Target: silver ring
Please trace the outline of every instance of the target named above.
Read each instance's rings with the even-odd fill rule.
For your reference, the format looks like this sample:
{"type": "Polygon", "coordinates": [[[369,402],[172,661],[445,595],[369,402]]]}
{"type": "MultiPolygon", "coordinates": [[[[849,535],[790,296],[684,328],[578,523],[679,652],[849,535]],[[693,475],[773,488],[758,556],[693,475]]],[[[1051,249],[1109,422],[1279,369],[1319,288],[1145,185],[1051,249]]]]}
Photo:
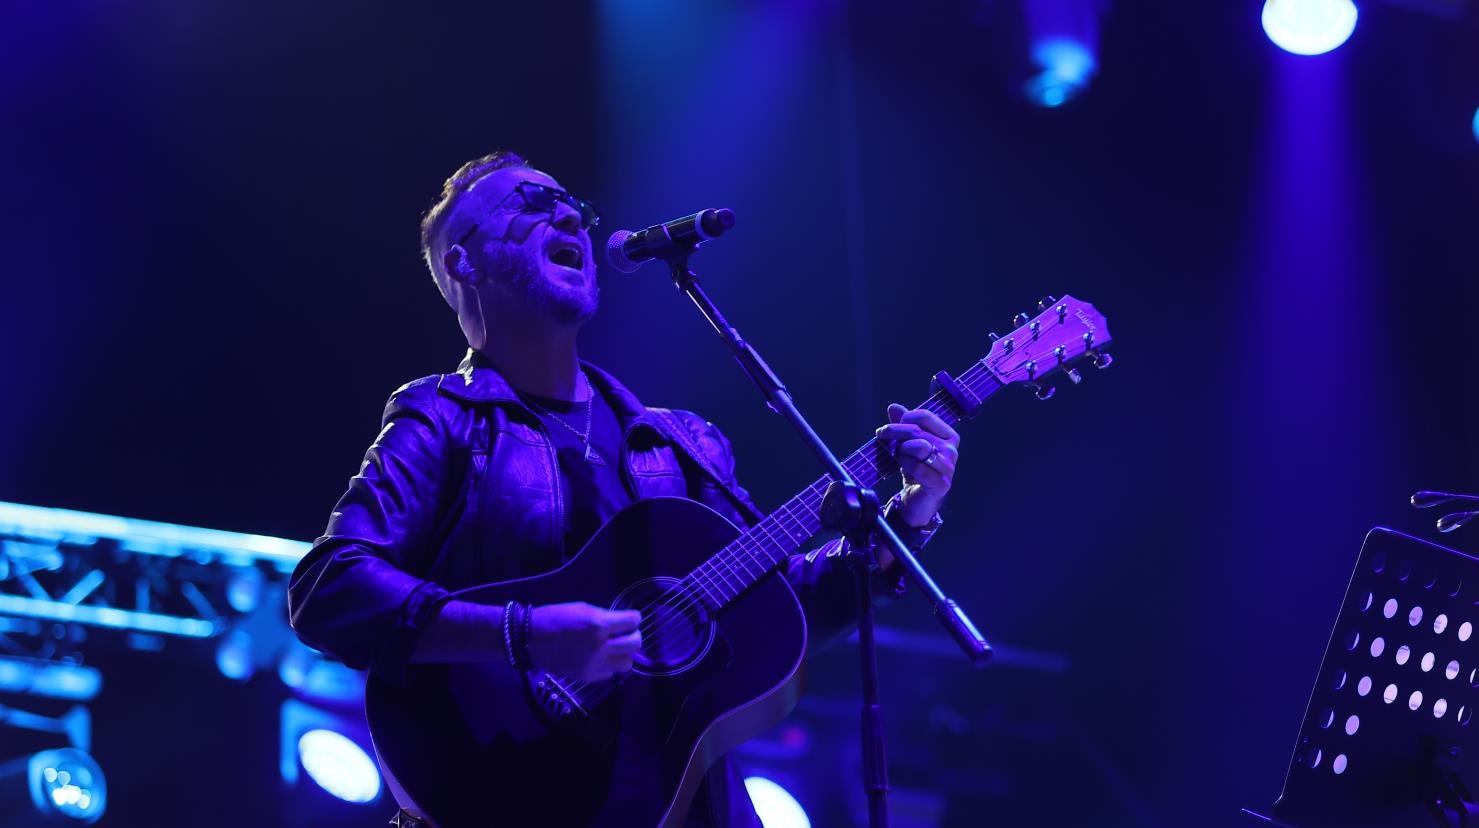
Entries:
{"type": "Polygon", "coordinates": [[[932,451],[930,453],[923,461],[926,466],[933,466],[934,463],[940,452],[938,445],[932,447],[932,451]]]}

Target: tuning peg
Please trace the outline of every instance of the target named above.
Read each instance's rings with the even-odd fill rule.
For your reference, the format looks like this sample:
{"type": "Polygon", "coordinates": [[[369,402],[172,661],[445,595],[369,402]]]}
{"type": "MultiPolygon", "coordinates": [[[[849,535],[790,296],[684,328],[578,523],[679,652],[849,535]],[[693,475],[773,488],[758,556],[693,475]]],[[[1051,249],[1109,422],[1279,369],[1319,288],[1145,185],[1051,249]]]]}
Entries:
{"type": "Polygon", "coordinates": [[[989,332],[988,337],[990,341],[994,343],[1000,338],[999,334],[993,332],[989,332]]]}
{"type": "Polygon", "coordinates": [[[1082,376],[1076,368],[1066,368],[1065,372],[1069,379],[1076,385],[1082,382],[1082,376]]]}
{"type": "Polygon", "coordinates": [[[1092,348],[1094,341],[1094,336],[1092,330],[1083,334],[1083,340],[1086,348],[1092,348]]]}
{"type": "Polygon", "coordinates": [[[1037,362],[1034,360],[1028,360],[1023,366],[1028,375],[1029,379],[1033,379],[1035,377],[1037,370],[1037,362]]]}
{"type": "Polygon", "coordinates": [[[1068,309],[1066,304],[1061,304],[1055,309],[1060,323],[1065,322],[1068,309]]]}
{"type": "Polygon", "coordinates": [[[1038,301],[1037,305],[1039,312],[1044,311],[1056,300],[1054,296],[1050,295],[1047,295],[1038,301]]]}
{"type": "Polygon", "coordinates": [[[1102,370],[1110,366],[1113,362],[1113,357],[1108,354],[1096,352],[1090,352],[1089,358],[1096,368],[1102,370]]]}
{"type": "Polygon", "coordinates": [[[1013,327],[1016,328],[1026,324],[1031,318],[1027,313],[1022,312],[1014,316],[1012,323],[1013,327]]]}
{"type": "Polygon", "coordinates": [[[1010,337],[1002,341],[1003,352],[1011,352],[1014,347],[1014,339],[1010,337]]]}
{"type": "Polygon", "coordinates": [[[1045,401],[1053,397],[1056,392],[1056,387],[1052,386],[1044,386],[1037,383],[1028,383],[1027,387],[1033,391],[1035,397],[1041,401],[1045,401]]]}
{"type": "Polygon", "coordinates": [[[1064,345],[1059,345],[1054,349],[1053,354],[1054,356],[1060,363],[1064,361],[1066,356],[1066,349],[1064,345]]]}
{"type": "Polygon", "coordinates": [[[1030,330],[1033,340],[1037,339],[1040,335],[1041,327],[1041,322],[1035,320],[1030,323],[1030,330]]]}

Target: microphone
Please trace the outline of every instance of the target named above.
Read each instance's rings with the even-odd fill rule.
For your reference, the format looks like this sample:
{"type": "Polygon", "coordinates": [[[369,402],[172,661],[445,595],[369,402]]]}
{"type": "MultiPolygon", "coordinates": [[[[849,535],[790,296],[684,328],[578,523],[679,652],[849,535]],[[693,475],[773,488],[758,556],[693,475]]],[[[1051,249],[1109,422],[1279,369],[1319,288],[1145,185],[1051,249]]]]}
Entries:
{"type": "Polygon", "coordinates": [[[707,240],[718,237],[733,227],[735,219],[732,210],[720,208],[706,210],[636,232],[622,230],[612,234],[607,245],[608,262],[617,270],[628,273],[635,272],[643,263],[655,259],[664,259],[688,253],[707,240]]]}

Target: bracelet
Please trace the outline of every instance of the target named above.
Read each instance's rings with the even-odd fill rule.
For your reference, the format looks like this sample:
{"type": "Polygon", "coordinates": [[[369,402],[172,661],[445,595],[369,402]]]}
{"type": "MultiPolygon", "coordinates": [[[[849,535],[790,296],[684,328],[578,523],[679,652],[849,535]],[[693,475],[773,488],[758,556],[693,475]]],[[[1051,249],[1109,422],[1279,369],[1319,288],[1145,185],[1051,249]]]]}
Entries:
{"type": "Polygon", "coordinates": [[[502,629],[505,645],[505,651],[509,664],[517,670],[519,666],[514,655],[515,651],[513,640],[513,623],[515,610],[518,605],[514,602],[510,602],[505,606],[502,622],[502,629]]]}
{"type": "Polygon", "coordinates": [[[503,627],[506,654],[510,665],[516,670],[527,673],[533,666],[528,653],[528,645],[532,615],[532,607],[511,601],[505,608],[503,627]]]}
{"type": "Polygon", "coordinates": [[[529,652],[529,646],[532,622],[533,606],[522,605],[521,627],[517,651],[523,671],[533,670],[532,660],[529,652]]]}

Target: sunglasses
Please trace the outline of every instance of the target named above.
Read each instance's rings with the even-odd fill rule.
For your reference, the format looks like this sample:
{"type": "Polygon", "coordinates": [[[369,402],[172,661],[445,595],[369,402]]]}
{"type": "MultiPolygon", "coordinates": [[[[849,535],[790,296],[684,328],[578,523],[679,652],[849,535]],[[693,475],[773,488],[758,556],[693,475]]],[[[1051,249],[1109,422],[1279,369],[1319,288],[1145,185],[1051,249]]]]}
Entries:
{"type": "MultiPolygon", "coordinates": [[[[523,210],[548,213],[552,215],[559,203],[564,203],[580,215],[582,228],[587,230],[599,223],[600,217],[595,207],[591,203],[558,189],[529,181],[520,181],[511,195],[517,194],[523,201],[523,210]]],[[[477,223],[473,224],[456,243],[463,246],[484,220],[503,204],[503,200],[497,205],[477,223]]]]}

